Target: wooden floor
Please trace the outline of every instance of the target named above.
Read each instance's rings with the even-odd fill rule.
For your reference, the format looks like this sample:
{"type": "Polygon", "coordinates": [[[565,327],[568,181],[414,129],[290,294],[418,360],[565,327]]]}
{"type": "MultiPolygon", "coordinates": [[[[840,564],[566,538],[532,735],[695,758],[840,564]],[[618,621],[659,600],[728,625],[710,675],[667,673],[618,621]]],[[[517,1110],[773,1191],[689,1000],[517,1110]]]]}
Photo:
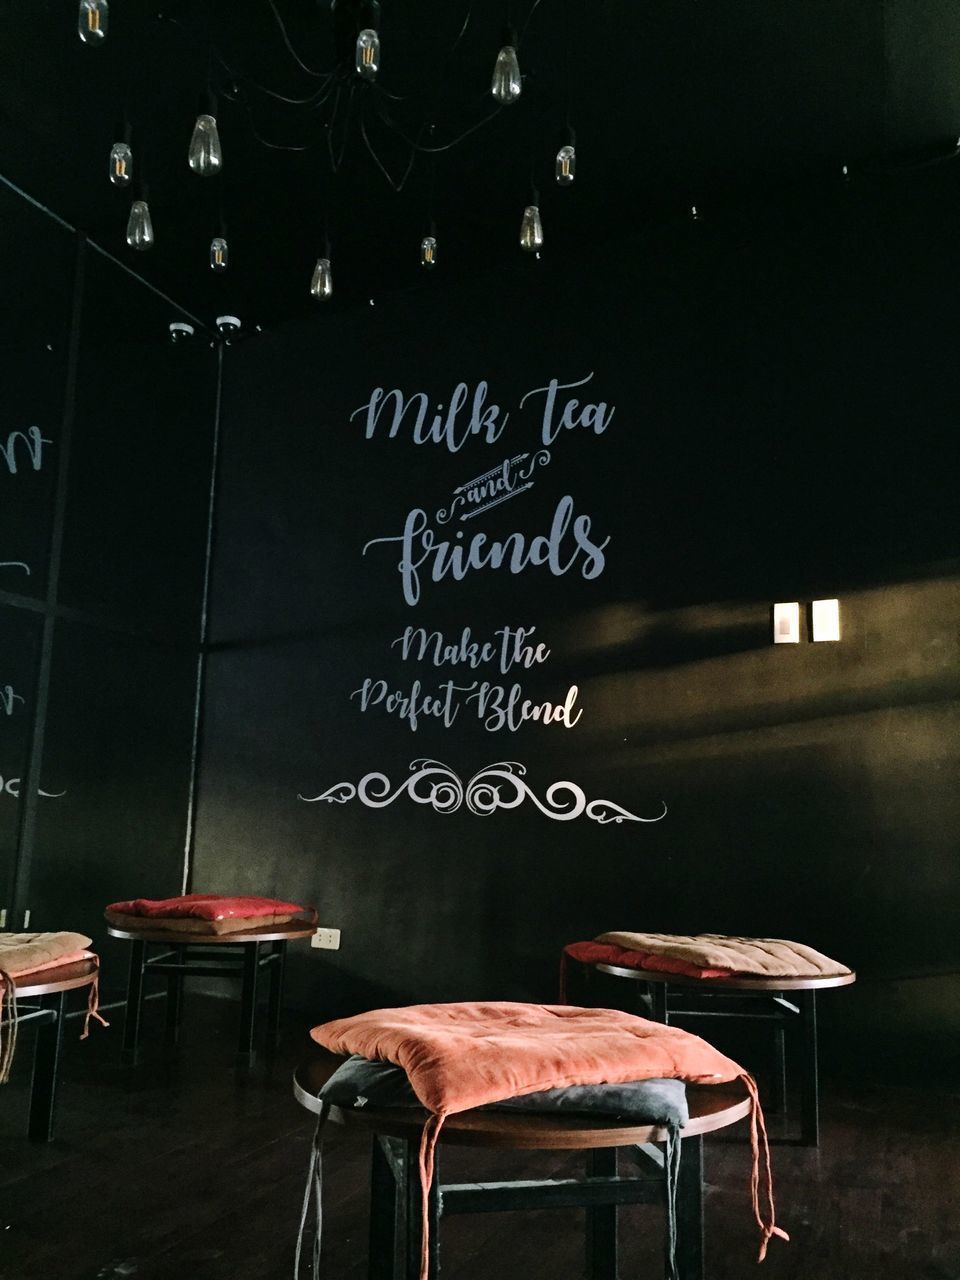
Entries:
{"type": "MultiPolygon", "coordinates": [[[[77,1044],[78,1022],[68,1024],[57,1138],[48,1148],[30,1144],[24,1134],[31,1039],[25,1028],[14,1081],[0,1092],[0,1280],[276,1280],[290,1275],[312,1123],[290,1097],[290,1069],[306,1048],[305,1036],[292,1025],[275,1063],[244,1078],[232,1070],[235,1004],[188,996],[182,1048],[174,1059],[166,1055],[148,1021],[147,1062],[134,1070],[119,1066],[119,1025],[77,1044]]],[[[774,1163],[780,1219],[793,1236],[790,1244],[774,1242],[762,1272],[755,1272],[755,1236],[748,1201],[749,1155],[745,1142],[708,1140],[706,1151],[709,1280],[940,1280],[960,1278],[960,1097],[902,1087],[828,1082],[825,1088],[823,1141],[819,1152],[776,1146],[774,1163]]],[[[450,1218],[443,1233],[443,1280],[577,1280],[583,1273],[581,1211],[450,1218]]],[[[336,1280],[355,1280],[366,1272],[366,1144],[331,1127],[325,1147],[325,1225],[321,1274],[336,1280]]],[[[443,1180],[575,1174],[578,1166],[569,1156],[486,1156],[446,1150],[443,1180]]],[[[622,1280],[660,1280],[662,1214],[643,1205],[622,1212],[622,1280]]],[[[155,1025],[163,1009],[152,1002],[148,1016],[155,1025]]]]}

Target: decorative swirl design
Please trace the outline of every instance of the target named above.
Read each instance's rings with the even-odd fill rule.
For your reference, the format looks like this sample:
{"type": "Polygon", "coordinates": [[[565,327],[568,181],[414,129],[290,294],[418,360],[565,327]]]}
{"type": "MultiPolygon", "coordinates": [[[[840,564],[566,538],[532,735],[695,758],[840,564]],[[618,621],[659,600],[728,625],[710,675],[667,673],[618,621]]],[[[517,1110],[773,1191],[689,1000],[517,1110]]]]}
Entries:
{"type": "Polygon", "coordinates": [[[446,524],[451,520],[456,512],[466,502],[463,493],[456,492],[453,497],[448,507],[441,508],[436,511],[435,518],[438,524],[446,524]]]}
{"type": "Polygon", "coordinates": [[[542,801],[525,781],[526,766],[516,761],[495,762],[478,771],[465,785],[452,769],[438,761],[422,758],[410,763],[411,776],[394,789],[387,775],[376,771],[366,774],[358,784],[339,782],[316,796],[298,795],[305,803],[347,803],[355,798],[368,807],[385,809],[403,794],[417,804],[428,805],[436,812],[445,814],[457,812],[465,802],[469,812],[484,818],[501,809],[515,809],[529,799],[546,817],[559,821],[571,821],[583,815],[599,824],[630,822],[650,823],[660,821],[667,813],[667,806],[662,801],[662,812],[653,817],[640,817],[609,800],[599,799],[588,802],[582,788],[567,780],[550,784],[542,801]]]}
{"type": "Polygon", "coordinates": [[[532,455],[524,468],[518,472],[518,479],[523,480],[527,480],[536,468],[545,466],[549,464],[551,460],[551,454],[549,449],[543,448],[532,455]]]}

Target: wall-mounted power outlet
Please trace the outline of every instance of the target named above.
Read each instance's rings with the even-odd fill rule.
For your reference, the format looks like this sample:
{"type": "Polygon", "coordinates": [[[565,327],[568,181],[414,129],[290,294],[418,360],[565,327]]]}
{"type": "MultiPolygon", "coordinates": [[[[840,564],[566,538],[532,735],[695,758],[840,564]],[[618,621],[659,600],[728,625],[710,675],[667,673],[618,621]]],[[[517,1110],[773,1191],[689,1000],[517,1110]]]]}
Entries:
{"type": "Polygon", "coordinates": [[[311,946],[314,948],[337,950],[340,946],[340,929],[317,927],[311,939],[311,946]]]}

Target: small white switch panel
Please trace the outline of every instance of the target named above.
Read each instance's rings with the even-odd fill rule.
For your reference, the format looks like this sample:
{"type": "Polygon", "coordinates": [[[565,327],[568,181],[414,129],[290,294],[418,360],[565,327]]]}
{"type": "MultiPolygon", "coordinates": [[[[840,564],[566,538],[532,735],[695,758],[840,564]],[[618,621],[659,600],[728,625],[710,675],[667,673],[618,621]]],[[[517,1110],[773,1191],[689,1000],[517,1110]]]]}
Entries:
{"type": "Polygon", "coordinates": [[[340,929],[317,927],[311,940],[311,946],[315,948],[337,950],[340,946],[340,929]]]}

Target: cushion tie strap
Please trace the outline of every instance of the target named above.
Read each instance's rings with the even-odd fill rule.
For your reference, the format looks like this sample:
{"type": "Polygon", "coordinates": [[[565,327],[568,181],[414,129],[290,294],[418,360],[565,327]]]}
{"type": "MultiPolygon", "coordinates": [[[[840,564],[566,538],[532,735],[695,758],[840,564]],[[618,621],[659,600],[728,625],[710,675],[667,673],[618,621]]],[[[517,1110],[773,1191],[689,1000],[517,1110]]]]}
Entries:
{"type": "Polygon", "coordinates": [[[110,1025],[99,1012],[99,993],[100,961],[98,956],[93,954],[92,958],[95,964],[95,973],[89,989],[87,1009],[84,1019],[83,1029],[80,1039],[85,1040],[89,1035],[90,1023],[93,1018],[105,1028],[110,1025]]]}
{"type": "Polygon", "coordinates": [[[320,1098],[320,1108],[311,1146],[311,1152],[297,1238],[293,1277],[298,1280],[301,1269],[301,1256],[307,1221],[312,1199],[314,1207],[316,1224],[312,1252],[311,1276],[316,1280],[319,1274],[322,1234],[322,1132],[329,1110],[329,1105],[320,1098]]]}
{"type": "Polygon", "coordinates": [[[16,984],[14,978],[4,970],[0,969],[0,1084],[6,1084],[9,1080],[17,1040],[18,1018],[16,996],[16,984]],[[5,1018],[5,1006],[8,1011],[5,1018]]]}
{"type": "Polygon", "coordinates": [[[419,1168],[422,1203],[421,1247],[421,1263],[419,1280],[428,1280],[429,1273],[430,1241],[430,1215],[429,1198],[435,1170],[435,1154],[439,1133],[448,1113],[440,1112],[430,1116],[423,1129],[419,1152],[419,1168]]]}
{"type": "Polygon", "coordinates": [[[679,1125],[672,1123],[668,1128],[668,1134],[665,1146],[667,1240],[667,1256],[668,1280],[679,1280],[676,1258],[678,1232],[677,1223],[677,1195],[682,1145],[682,1140],[679,1125]]]}
{"type": "Polygon", "coordinates": [[[741,1076],[751,1100],[750,1119],[750,1131],[752,1158],[751,1191],[753,1212],[761,1233],[761,1243],[757,1262],[764,1262],[770,1240],[774,1235],[789,1241],[789,1235],[776,1225],[771,1166],[768,1138],[757,1086],[753,1078],[744,1072],[741,1076]],[[763,1158],[763,1176],[767,1205],[767,1218],[765,1222],[760,1203],[761,1153],[763,1158]]]}

